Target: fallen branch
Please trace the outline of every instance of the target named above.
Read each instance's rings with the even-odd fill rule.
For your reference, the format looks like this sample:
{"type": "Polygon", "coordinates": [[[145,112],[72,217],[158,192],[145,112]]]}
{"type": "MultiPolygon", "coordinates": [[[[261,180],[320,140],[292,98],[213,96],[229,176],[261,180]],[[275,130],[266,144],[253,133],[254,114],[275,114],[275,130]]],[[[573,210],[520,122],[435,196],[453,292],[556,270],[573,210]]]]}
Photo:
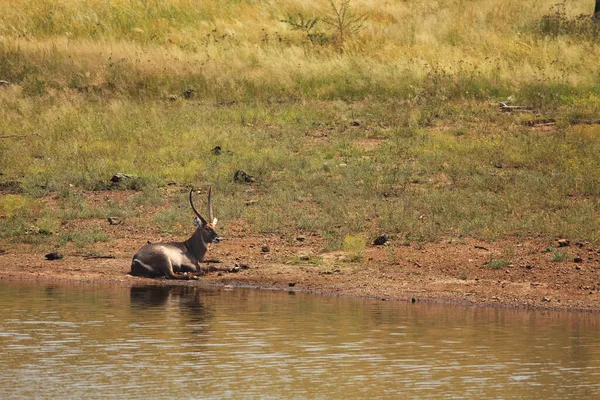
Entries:
{"type": "Polygon", "coordinates": [[[549,126],[556,125],[556,120],[552,118],[547,118],[545,119],[540,119],[525,121],[522,122],[522,125],[533,127],[545,126],[549,126]]]}
{"type": "Polygon", "coordinates": [[[208,259],[199,261],[200,262],[210,264],[218,264],[222,263],[222,261],[214,259],[208,259]]]}
{"type": "Polygon", "coordinates": [[[570,119],[569,122],[570,124],[575,125],[579,124],[592,125],[600,124],[600,120],[594,120],[576,119],[570,119]]]}
{"type": "Polygon", "coordinates": [[[502,102],[498,104],[502,112],[507,112],[519,111],[524,112],[533,112],[533,108],[530,106],[510,106],[502,102]]]}
{"type": "MultiPolygon", "coordinates": [[[[549,126],[553,126],[557,124],[557,120],[553,118],[546,118],[544,119],[538,119],[526,121],[522,121],[522,125],[533,127],[549,126]]],[[[571,119],[567,121],[571,125],[600,125],[600,120],[575,119],[571,119]]]]}
{"type": "Polygon", "coordinates": [[[112,255],[87,255],[85,256],[82,257],[86,260],[93,259],[115,259],[116,257],[112,255]]]}
{"type": "Polygon", "coordinates": [[[0,139],[17,138],[24,138],[34,136],[42,137],[40,136],[43,136],[38,133],[31,133],[33,134],[19,135],[12,135],[0,136],[0,139]]]}

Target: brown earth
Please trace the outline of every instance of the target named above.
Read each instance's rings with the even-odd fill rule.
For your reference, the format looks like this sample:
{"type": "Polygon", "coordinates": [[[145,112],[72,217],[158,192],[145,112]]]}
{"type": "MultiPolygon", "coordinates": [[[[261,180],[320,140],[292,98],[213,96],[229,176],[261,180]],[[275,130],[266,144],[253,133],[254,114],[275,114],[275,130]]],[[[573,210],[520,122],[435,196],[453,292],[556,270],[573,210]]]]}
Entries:
{"type": "Polygon", "coordinates": [[[449,302],[478,305],[496,305],[516,307],[600,311],[600,249],[586,243],[573,243],[559,248],[558,241],[546,238],[508,239],[492,243],[484,243],[471,238],[438,243],[405,245],[399,240],[391,240],[383,246],[367,245],[360,262],[352,261],[352,256],[341,251],[322,253],[326,241],[319,234],[301,233],[294,235],[253,235],[240,223],[236,230],[229,229],[229,237],[210,248],[205,265],[206,273],[197,280],[173,281],[128,276],[131,257],[147,240],[181,240],[185,238],[162,238],[150,229],[141,229],[128,220],[119,225],[111,225],[105,220],[73,221],[62,228],[72,232],[89,226],[102,227],[111,237],[111,241],[78,250],[71,242],[60,249],[64,259],[47,261],[41,247],[18,243],[0,242],[0,280],[72,281],[140,285],[148,284],[225,285],[311,292],[392,300],[449,302]],[[495,269],[486,263],[495,258],[508,260],[509,264],[495,269]],[[553,254],[559,251],[568,255],[567,261],[553,261],[553,254]]]}

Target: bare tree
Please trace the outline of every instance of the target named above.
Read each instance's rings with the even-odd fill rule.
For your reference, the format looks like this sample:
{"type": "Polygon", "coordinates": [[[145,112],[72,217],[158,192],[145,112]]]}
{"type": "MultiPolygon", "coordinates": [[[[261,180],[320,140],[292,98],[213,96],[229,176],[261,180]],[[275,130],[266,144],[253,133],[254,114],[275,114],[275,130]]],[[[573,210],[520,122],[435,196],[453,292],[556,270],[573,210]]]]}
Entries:
{"type": "Polygon", "coordinates": [[[341,52],[344,48],[344,43],[348,36],[359,33],[364,28],[364,24],[368,17],[368,14],[357,14],[351,9],[350,0],[343,0],[337,5],[333,0],[329,0],[329,4],[332,12],[331,14],[322,18],[323,22],[335,28],[336,32],[337,45],[341,52]]]}

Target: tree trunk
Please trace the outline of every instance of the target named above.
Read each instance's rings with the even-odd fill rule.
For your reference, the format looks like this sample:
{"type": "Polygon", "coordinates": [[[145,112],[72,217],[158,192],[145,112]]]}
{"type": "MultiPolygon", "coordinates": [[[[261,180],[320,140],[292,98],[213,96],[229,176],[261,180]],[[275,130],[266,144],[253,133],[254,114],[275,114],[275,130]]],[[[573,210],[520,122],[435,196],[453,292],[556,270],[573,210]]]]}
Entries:
{"type": "Polygon", "coordinates": [[[598,22],[600,22],[600,0],[596,0],[595,3],[594,16],[593,18],[598,22]]]}

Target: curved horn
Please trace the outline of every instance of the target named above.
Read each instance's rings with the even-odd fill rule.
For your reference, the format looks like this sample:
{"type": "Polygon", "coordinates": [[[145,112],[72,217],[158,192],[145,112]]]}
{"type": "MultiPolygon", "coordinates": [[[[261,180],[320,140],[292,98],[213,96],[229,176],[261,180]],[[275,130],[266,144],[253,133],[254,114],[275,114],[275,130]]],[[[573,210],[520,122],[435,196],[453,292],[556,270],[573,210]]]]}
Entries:
{"type": "MultiPolygon", "coordinates": [[[[190,205],[195,213],[204,225],[208,224],[207,223],[207,222],[200,214],[196,209],[194,205],[192,199],[192,195],[194,190],[193,187],[190,191],[189,196],[190,205]]],[[[210,197],[210,194],[209,195],[210,197]]]]}
{"type": "Polygon", "coordinates": [[[213,224],[214,220],[213,210],[211,196],[212,189],[213,188],[209,187],[208,194],[208,203],[209,219],[213,224]]]}

